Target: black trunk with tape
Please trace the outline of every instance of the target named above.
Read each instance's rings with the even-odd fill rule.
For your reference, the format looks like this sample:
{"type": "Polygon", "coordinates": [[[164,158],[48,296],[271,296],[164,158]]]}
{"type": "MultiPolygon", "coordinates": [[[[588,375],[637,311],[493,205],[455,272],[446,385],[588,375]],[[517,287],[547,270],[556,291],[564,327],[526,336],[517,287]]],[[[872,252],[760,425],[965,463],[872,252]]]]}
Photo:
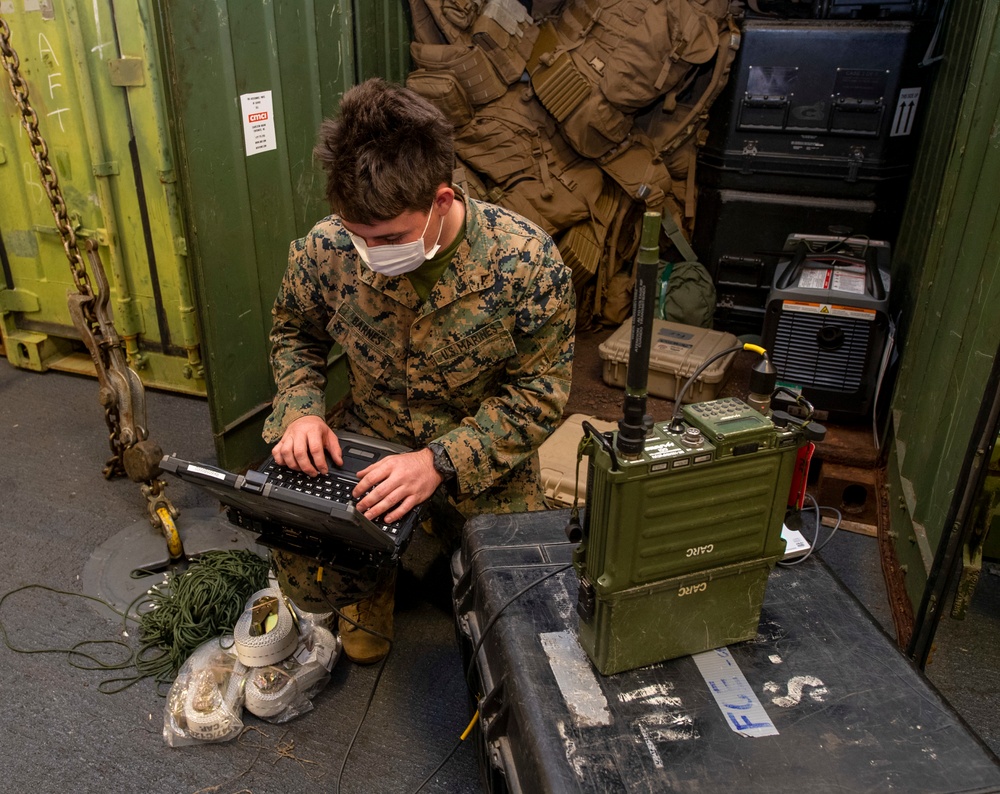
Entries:
{"type": "MultiPolygon", "coordinates": [[[[480,720],[471,740],[478,743],[484,789],[490,792],[584,792],[737,791],[753,794],[797,792],[832,781],[843,791],[951,792],[996,789],[1000,784],[1000,767],[940,696],[818,559],[772,572],[764,600],[759,631],[752,640],[695,657],[687,656],[609,677],[597,674],[577,640],[577,575],[569,564],[574,546],[563,533],[570,511],[554,511],[473,518],[466,526],[462,547],[453,560],[458,636],[480,720]]],[[[673,630],[667,620],[647,626],[651,636],[673,630]]]]}

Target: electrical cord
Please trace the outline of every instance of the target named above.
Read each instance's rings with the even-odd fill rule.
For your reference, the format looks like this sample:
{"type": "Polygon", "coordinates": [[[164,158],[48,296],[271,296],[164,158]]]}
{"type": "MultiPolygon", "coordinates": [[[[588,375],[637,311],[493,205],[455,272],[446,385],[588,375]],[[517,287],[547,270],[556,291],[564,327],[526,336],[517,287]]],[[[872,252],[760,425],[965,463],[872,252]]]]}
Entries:
{"type": "Polygon", "coordinates": [[[830,542],[842,523],[842,514],[838,509],[827,506],[819,506],[814,497],[810,494],[806,493],[805,497],[811,501],[815,514],[815,531],[813,542],[805,553],[799,557],[785,561],[780,561],[776,564],[783,567],[788,567],[800,564],[810,557],[814,552],[818,552],[830,542]],[[819,537],[821,526],[821,513],[823,509],[832,511],[836,517],[836,522],[829,535],[823,542],[819,544],[819,537]]]}
{"type": "MultiPolygon", "coordinates": [[[[14,645],[11,641],[5,624],[0,620],[0,634],[6,647],[13,652],[23,654],[38,654],[55,653],[67,655],[70,666],[84,670],[111,670],[126,669],[134,665],[134,652],[129,644],[121,640],[83,640],[67,648],[23,648],[14,645]],[[108,662],[79,649],[90,645],[102,645],[118,647],[128,652],[128,658],[120,662],[108,662]],[[79,657],[90,661],[93,666],[84,665],[75,660],[79,657]]],[[[28,584],[9,591],[0,598],[0,610],[9,597],[21,592],[34,589],[59,595],[85,599],[98,603],[120,615],[124,614],[102,599],[84,594],[59,589],[39,584],[28,584]]]]}
{"type": "MultiPolygon", "coordinates": [[[[348,760],[369,712],[393,646],[392,638],[370,627],[364,626],[343,614],[341,610],[336,607],[321,580],[317,579],[317,583],[329,607],[339,618],[352,625],[389,643],[389,649],[379,668],[363,712],[353,735],[349,743],[336,781],[335,792],[339,792],[348,760]]],[[[526,585],[505,601],[484,628],[482,633],[472,652],[470,664],[465,673],[466,684],[471,687],[471,677],[475,664],[475,659],[488,633],[508,606],[535,586],[555,575],[573,566],[571,562],[558,567],[526,585]]],[[[445,765],[452,757],[471,732],[479,717],[478,709],[457,742],[437,766],[420,784],[415,790],[414,794],[422,790],[426,785],[445,765]]],[[[495,567],[487,570],[497,570],[495,567]]]]}
{"type": "Polygon", "coordinates": [[[784,393],[791,397],[794,402],[805,411],[804,421],[807,422],[811,421],[815,411],[813,404],[804,398],[802,394],[795,391],[785,386],[777,386],[771,394],[772,402],[780,393],[784,393]]]}
{"type": "Polygon", "coordinates": [[[327,591],[320,575],[317,575],[317,583],[322,594],[328,605],[338,618],[352,625],[356,628],[385,641],[389,644],[389,648],[382,660],[378,670],[362,714],[354,733],[348,745],[338,774],[334,791],[339,792],[341,788],[341,784],[348,760],[369,712],[393,646],[393,641],[389,636],[370,627],[362,625],[358,622],[347,616],[335,605],[327,591]]]}
{"type": "Polygon", "coordinates": [[[122,616],[125,636],[129,622],[138,623],[140,628],[140,644],[137,650],[123,640],[82,640],[68,648],[29,649],[17,647],[11,642],[5,625],[0,620],[0,633],[7,648],[18,653],[61,653],[67,655],[69,664],[77,669],[110,671],[136,669],[136,675],[105,679],[97,687],[103,694],[115,694],[148,677],[154,677],[158,685],[171,682],[186,659],[201,643],[230,630],[242,612],[247,595],[266,585],[268,562],[248,550],[209,551],[199,557],[188,570],[171,578],[164,587],[158,586],[140,595],[123,611],[97,597],[36,584],[22,586],[0,596],[0,608],[11,595],[32,588],[95,602],[122,616]],[[115,646],[127,651],[128,657],[118,661],[107,661],[83,650],[91,646],[115,646]],[[215,603],[214,598],[223,601],[228,597],[235,598],[235,607],[229,612],[225,603],[215,603]],[[131,614],[147,604],[149,608],[136,619],[131,614]]]}
{"type": "MultiPolygon", "coordinates": [[[[553,576],[572,567],[572,563],[567,563],[547,573],[523,587],[506,600],[487,623],[482,632],[472,651],[469,665],[466,672],[466,683],[471,689],[471,676],[474,669],[477,656],[488,634],[508,606],[530,590],[553,576]]],[[[488,570],[497,570],[500,568],[492,568],[488,570]]]]}
{"type": "Polygon", "coordinates": [[[867,235],[854,235],[849,233],[845,235],[837,235],[835,239],[828,242],[820,249],[816,244],[817,241],[803,240],[807,251],[813,254],[822,255],[837,251],[851,239],[859,240],[863,240],[864,244],[861,250],[862,258],[870,246],[871,238],[867,235]]]}
{"type": "MultiPolygon", "coordinates": [[[[505,609],[527,592],[548,579],[572,567],[572,563],[567,563],[556,568],[524,586],[506,600],[487,623],[474,646],[470,656],[470,661],[465,676],[467,687],[471,688],[471,680],[478,654],[489,632],[501,616],[505,609]]],[[[470,733],[479,719],[480,711],[477,709],[472,719],[458,741],[447,755],[413,793],[418,794],[423,788],[447,763],[470,733]]],[[[501,569],[497,567],[484,570],[480,574],[501,569]]]]}
{"type": "MultiPolygon", "coordinates": [[[[383,659],[377,674],[361,717],[346,750],[342,764],[338,774],[335,790],[339,792],[348,760],[369,712],[394,643],[388,636],[370,627],[364,626],[343,614],[334,604],[320,579],[318,583],[325,600],[338,618],[389,643],[389,651],[383,659]]],[[[466,683],[470,683],[476,656],[487,634],[505,609],[527,591],[554,575],[571,567],[570,563],[562,566],[529,583],[508,599],[486,625],[473,651],[470,665],[466,672],[466,683]]],[[[456,743],[441,761],[413,792],[416,794],[423,789],[454,755],[473,729],[479,718],[478,709],[456,743]]]]}
{"type": "Polygon", "coordinates": [[[745,350],[757,353],[767,359],[767,352],[760,346],[750,343],[742,343],[718,352],[704,360],[687,379],[674,400],[674,406],[670,424],[672,429],[677,433],[681,422],[683,411],[683,399],[690,387],[709,366],[722,357],[745,350]]]}
{"type": "Polygon", "coordinates": [[[472,731],[479,718],[479,711],[477,709],[470,722],[458,740],[449,752],[438,765],[421,783],[414,791],[414,794],[418,794],[437,774],[447,763],[454,755],[472,731]]]}
{"type": "Polygon", "coordinates": [[[719,359],[727,355],[736,353],[746,349],[757,351],[763,350],[756,345],[740,344],[735,346],[719,351],[702,362],[685,382],[674,400],[675,405],[672,416],[672,424],[678,422],[681,417],[683,409],[683,398],[691,385],[695,382],[699,375],[703,372],[713,363],[719,359]]]}
{"type": "Polygon", "coordinates": [[[878,429],[878,407],[883,383],[891,362],[895,344],[896,325],[890,317],[888,324],[886,343],[876,380],[876,384],[871,403],[873,441],[875,450],[880,452],[881,444],[878,429]]]}
{"type": "MultiPolygon", "coordinates": [[[[572,567],[572,563],[568,563],[553,570],[534,580],[519,590],[504,602],[486,625],[473,648],[465,677],[467,686],[471,687],[471,677],[474,669],[477,656],[488,633],[508,606],[534,587],[555,575],[572,567]]],[[[440,771],[454,755],[470,734],[480,717],[480,711],[477,709],[468,725],[458,740],[448,753],[435,768],[420,784],[413,793],[418,794],[440,771]]],[[[501,568],[490,568],[480,572],[480,575],[489,571],[499,570],[501,568]]]]}

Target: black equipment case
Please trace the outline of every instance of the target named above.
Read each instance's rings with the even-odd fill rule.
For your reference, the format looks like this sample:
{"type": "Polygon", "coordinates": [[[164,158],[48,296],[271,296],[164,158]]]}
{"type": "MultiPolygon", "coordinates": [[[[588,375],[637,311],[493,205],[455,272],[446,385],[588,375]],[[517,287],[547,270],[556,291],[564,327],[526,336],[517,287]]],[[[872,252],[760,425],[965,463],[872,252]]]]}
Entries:
{"type": "MultiPolygon", "coordinates": [[[[577,642],[577,577],[570,563],[574,546],[564,535],[569,510],[473,518],[466,526],[462,547],[452,560],[457,628],[480,718],[477,730],[484,784],[489,792],[584,792],[738,791],[750,794],[814,791],[982,792],[999,790],[1000,767],[995,759],[822,563],[815,559],[771,572],[756,638],[707,655],[729,660],[732,683],[742,677],[746,693],[728,699],[725,678],[711,681],[690,656],[610,676],[598,674],[577,642]],[[747,707],[756,698],[774,735],[747,735],[747,707]]],[[[650,631],[671,631],[671,626],[651,625],[650,631]]]]}
{"type": "Polygon", "coordinates": [[[734,189],[856,198],[883,198],[905,190],[915,153],[923,74],[916,69],[924,27],[913,21],[791,20],[745,19],[742,23],[742,43],[726,89],[711,107],[707,141],[699,156],[699,183],[734,189]]]}

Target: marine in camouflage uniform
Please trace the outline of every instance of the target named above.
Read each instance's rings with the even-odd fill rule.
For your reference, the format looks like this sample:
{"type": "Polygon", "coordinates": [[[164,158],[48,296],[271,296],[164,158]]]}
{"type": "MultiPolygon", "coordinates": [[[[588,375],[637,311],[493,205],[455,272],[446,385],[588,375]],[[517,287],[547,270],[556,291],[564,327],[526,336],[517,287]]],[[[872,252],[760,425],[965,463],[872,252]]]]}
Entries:
{"type": "MultiPolygon", "coordinates": [[[[434,442],[443,448],[455,470],[450,501],[465,518],[481,513],[535,510],[544,508],[537,448],[558,425],[570,390],[575,318],[573,281],[551,238],[532,223],[505,208],[462,197],[465,205],[464,237],[426,300],[421,300],[407,276],[384,276],[366,267],[336,215],[330,215],[290,247],[289,264],[273,309],[272,366],[277,386],[274,410],[265,423],[264,438],[275,443],[291,422],[305,415],[324,416],[327,358],[333,344],[342,345],[348,364],[350,391],[342,427],[418,449],[434,442]]],[[[279,554],[296,601],[326,606],[322,596],[303,592],[315,578],[317,565],[279,554]]],[[[326,581],[325,590],[356,590],[358,585],[346,580],[326,581]]]]}

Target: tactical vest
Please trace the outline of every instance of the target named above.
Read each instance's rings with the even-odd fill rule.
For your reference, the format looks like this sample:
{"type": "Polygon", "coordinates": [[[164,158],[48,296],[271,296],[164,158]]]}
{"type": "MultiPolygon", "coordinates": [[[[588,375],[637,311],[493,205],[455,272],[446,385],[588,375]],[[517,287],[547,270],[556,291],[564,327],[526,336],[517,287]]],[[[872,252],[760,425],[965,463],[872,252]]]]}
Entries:
{"type": "Polygon", "coordinates": [[[642,211],[647,208],[666,212],[690,235],[695,219],[694,163],[709,108],[726,81],[740,39],[728,14],[728,0],[578,0],[534,2],[532,17],[517,0],[410,0],[415,39],[410,48],[416,67],[406,84],[441,108],[456,129],[456,151],[469,176],[469,192],[511,208],[538,223],[555,238],[565,261],[572,267],[578,291],[578,322],[583,328],[592,318],[607,322],[621,322],[629,312],[632,281],[629,266],[637,247],[642,211]]]}

